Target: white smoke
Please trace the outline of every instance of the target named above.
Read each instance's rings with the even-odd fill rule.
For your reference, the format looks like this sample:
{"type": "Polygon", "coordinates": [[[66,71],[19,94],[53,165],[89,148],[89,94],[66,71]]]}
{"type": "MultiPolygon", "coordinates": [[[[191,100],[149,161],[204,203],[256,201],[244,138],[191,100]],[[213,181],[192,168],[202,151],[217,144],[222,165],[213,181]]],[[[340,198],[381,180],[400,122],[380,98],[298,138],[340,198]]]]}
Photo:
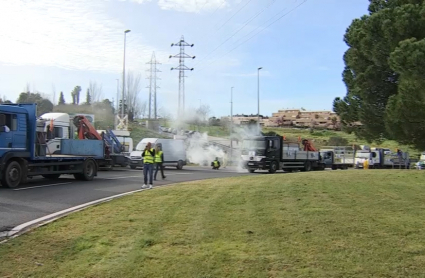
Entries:
{"type": "Polygon", "coordinates": [[[187,157],[190,163],[198,164],[204,166],[209,166],[211,162],[218,158],[222,162],[225,156],[225,151],[221,148],[210,144],[208,140],[208,136],[206,132],[201,134],[195,134],[186,140],[187,144],[187,157]]]}
{"type": "MultiPolygon", "coordinates": [[[[207,132],[203,133],[194,133],[186,138],[187,154],[188,163],[198,164],[204,166],[209,166],[217,157],[223,166],[223,160],[227,160],[229,162],[233,162],[231,166],[237,166],[238,172],[246,172],[246,169],[242,169],[241,149],[242,145],[242,140],[247,137],[257,136],[261,136],[261,128],[257,125],[249,125],[245,126],[234,126],[232,135],[228,138],[221,138],[220,141],[214,141],[209,137],[207,132]],[[230,140],[233,140],[232,145],[232,151],[230,148],[230,140]]],[[[204,121],[193,109],[191,113],[186,113],[186,117],[178,119],[171,124],[171,127],[177,129],[177,135],[182,135],[188,126],[188,122],[192,123],[196,122],[200,123],[204,121]]]]}
{"type": "Polygon", "coordinates": [[[244,138],[256,136],[260,136],[262,135],[261,130],[261,126],[257,125],[248,125],[244,126],[234,127],[232,137],[236,139],[237,139],[238,143],[236,146],[236,153],[235,151],[232,159],[235,161],[237,168],[237,172],[246,172],[247,170],[242,167],[244,161],[243,161],[241,156],[242,146],[242,142],[244,138]]]}

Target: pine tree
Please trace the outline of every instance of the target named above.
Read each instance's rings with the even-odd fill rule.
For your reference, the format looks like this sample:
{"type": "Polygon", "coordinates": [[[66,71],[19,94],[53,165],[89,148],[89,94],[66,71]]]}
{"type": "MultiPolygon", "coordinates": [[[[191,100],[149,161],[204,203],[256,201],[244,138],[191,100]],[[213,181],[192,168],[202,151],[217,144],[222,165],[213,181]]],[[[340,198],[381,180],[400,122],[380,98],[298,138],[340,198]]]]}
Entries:
{"type": "Polygon", "coordinates": [[[65,100],[63,92],[61,90],[60,95],[58,105],[65,105],[65,100]]]}
{"type": "Polygon", "coordinates": [[[91,105],[91,100],[92,102],[90,92],[88,88],[87,90],[86,97],[86,103],[87,105],[91,105]]]}

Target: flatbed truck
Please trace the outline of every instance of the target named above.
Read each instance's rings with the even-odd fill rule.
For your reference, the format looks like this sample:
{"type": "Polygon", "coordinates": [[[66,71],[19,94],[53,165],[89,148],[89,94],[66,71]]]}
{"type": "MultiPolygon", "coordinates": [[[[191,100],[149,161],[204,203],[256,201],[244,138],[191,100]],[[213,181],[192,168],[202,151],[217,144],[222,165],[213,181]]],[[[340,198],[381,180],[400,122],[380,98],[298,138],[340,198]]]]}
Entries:
{"type": "Polygon", "coordinates": [[[49,153],[55,153],[60,152],[61,145],[60,143],[62,139],[68,139],[73,138],[82,140],[83,139],[104,140],[109,152],[108,156],[113,162],[105,161],[107,163],[100,163],[100,169],[112,170],[114,165],[119,165],[122,167],[128,167],[128,159],[125,154],[121,151],[122,145],[118,141],[119,145],[111,139],[111,135],[112,131],[107,130],[99,132],[95,129],[90,119],[94,119],[94,116],[87,116],[87,114],[73,114],[72,118],[71,114],[54,112],[55,113],[46,113],[40,116],[43,119],[47,121],[46,131],[48,135],[47,143],[49,153]],[[51,128],[52,132],[49,132],[49,128],[51,128]],[[104,132],[103,137],[100,133],[104,132]]]}
{"type": "Polygon", "coordinates": [[[2,104],[0,107],[0,180],[2,185],[6,187],[13,188],[27,182],[28,178],[36,176],[42,176],[48,179],[55,179],[64,174],[73,175],[77,180],[92,181],[97,174],[99,163],[108,163],[109,159],[105,153],[105,143],[100,140],[87,140],[65,139],[60,140],[61,147],[59,151],[52,154],[48,153],[46,141],[46,120],[36,118],[37,104],[2,104]]]}
{"type": "Polygon", "coordinates": [[[314,150],[308,140],[303,141],[304,148],[302,150],[298,143],[286,143],[281,136],[254,136],[252,137],[244,138],[242,142],[242,152],[241,156],[242,162],[242,167],[246,169],[251,173],[255,172],[257,170],[267,170],[271,173],[274,173],[279,170],[282,170],[290,172],[298,170],[302,171],[321,170],[325,170],[325,165],[321,157],[320,152],[314,150]]]}
{"type": "Polygon", "coordinates": [[[361,150],[356,152],[355,161],[355,168],[359,169],[363,168],[363,164],[366,159],[369,163],[369,168],[374,169],[395,169],[393,168],[402,169],[409,169],[411,164],[410,157],[408,152],[403,152],[400,150],[397,152],[389,152],[385,149],[379,148],[373,148],[369,150],[361,150]]]}
{"type": "Polygon", "coordinates": [[[355,166],[354,165],[356,151],[353,147],[345,146],[327,146],[320,149],[321,156],[323,157],[323,161],[325,165],[325,168],[329,168],[333,170],[341,169],[342,171],[355,166]]]}

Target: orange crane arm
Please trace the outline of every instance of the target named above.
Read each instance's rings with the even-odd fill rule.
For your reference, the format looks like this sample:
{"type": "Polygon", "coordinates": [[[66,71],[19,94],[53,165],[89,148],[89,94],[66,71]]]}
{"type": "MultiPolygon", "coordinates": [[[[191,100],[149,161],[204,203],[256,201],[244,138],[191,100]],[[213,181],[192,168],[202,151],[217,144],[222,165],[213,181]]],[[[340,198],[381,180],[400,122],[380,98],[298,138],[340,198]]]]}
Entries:
{"type": "Polygon", "coordinates": [[[315,152],[317,151],[313,145],[309,140],[305,139],[302,142],[302,143],[304,146],[304,151],[315,151],[315,152]]]}
{"type": "Polygon", "coordinates": [[[79,115],[74,117],[73,122],[76,127],[77,127],[79,140],[80,139],[102,140],[104,140],[103,139],[92,125],[85,116],[79,115]]]}
{"type": "MultiPolygon", "coordinates": [[[[85,116],[79,115],[74,117],[73,122],[76,127],[77,127],[79,140],[80,139],[103,140],[104,142],[104,138],[100,135],[99,134],[90,122],[85,116]]],[[[105,142],[105,154],[108,159],[110,154],[109,147],[105,142]]]]}

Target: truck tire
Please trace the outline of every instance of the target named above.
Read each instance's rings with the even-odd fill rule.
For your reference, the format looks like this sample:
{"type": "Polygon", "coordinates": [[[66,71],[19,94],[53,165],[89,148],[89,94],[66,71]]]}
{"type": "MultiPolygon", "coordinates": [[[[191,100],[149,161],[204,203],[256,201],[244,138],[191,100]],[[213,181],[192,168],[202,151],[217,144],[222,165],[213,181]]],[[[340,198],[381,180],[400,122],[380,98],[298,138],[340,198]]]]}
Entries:
{"type": "Polygon", "coordinates": [[[180,160],[177,164],[176,168],[179,170],[182,170],[183,168],[183,162],[181,161],[180,160]]]}
{"type": "Polygon", "coordinates": [[[87,159],[83,164],[83,171],[82,173],[74,174],[75,179],[85,181],[89,181],[93,180],[95,175],[96,175],[97,169],[96,170],[97,167],[95,161],[91,159],[87,159]]]}
{"type": "Polygon", "coordinates": [[[2,185],[9,188],[14,188],[18,186],[21,182],[22,176],[21,178],[22,172],[22,168],[20,164],[16,161],[10,161],[7,165],[5,169],[4,175],[2,181],[2,185]]]}
{"type": "Polygon", "coordinates": [[[272,161],[270,165],[269,173],[275,173],[277,170],[278,166],[276,162],[274,161],[272,161]]]}
{"type": "Polygon", "coordinates": [[[310,161],[306,161],[304,165],[304,168],[302,170],[303,172],[307,172],[311,171],[312,167],[311,163],[310,161]]]}
{"type": "Polygon", "coordinates": [[[248,169],[249,173],[254,173],[255,171],[255,169],[248,169]]]}
{"type": "Polygon", "coordinates": [[[43,178],[54,180],[59,178],[61,175],[62,174],[45,174],[47,175],[42,175],[43,178]]]}
{"type": "Polygon", "coordinates": [[[134,170],[135,169],[138,167],[134,165],[130,165],[130,168],[134,170]]]}

